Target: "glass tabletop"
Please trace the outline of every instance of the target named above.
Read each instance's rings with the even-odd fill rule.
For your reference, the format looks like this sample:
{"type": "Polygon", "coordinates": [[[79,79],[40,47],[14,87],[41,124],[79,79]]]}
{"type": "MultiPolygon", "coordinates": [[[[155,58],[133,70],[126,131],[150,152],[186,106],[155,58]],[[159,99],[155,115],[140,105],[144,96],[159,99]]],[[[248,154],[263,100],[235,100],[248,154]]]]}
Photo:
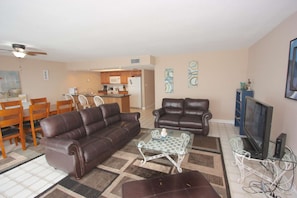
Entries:
{"type": "Polygon", "coordinates": [[[161,134],[162,129],[158,128],[156,129],[151,129],[150,132],[145,135],[141,137],[137,143],[138,148],[140,148],[155,152],[164,152],[172,154],[184,154],[188,151],[186,150],[192,147],[194,135],[191,133],[187,131],[174,130],[170,129],[166,129],[167,134],[166,137],[162,137],[161,134]]]}

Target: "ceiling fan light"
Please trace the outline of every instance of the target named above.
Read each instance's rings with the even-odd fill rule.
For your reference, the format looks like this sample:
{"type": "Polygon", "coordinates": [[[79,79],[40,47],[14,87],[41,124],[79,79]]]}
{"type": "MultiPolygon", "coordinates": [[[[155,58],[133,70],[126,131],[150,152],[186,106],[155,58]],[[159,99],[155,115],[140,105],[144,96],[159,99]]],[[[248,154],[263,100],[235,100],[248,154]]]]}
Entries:
{"type": "Polygon", "coordinates": [[[13,53],[15,57],[19,58],[23,58],[27,55],[23,52],[20,52],[15,51],[11,52],[13,53]]]}

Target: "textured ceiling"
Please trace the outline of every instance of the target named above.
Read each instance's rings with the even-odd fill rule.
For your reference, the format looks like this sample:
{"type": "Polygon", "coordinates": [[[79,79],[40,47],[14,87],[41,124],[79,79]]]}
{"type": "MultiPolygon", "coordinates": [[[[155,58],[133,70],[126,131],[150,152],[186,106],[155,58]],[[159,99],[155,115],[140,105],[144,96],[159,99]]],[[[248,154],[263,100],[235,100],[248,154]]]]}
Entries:
{"type": "MultiPolygon", "coordinates": [[[[259,40],[289,16],[297,11],[297,0],[116,0],[0,0],[0,48],[9,50],[12,43],[20,43],[32,48],[48,52],[47,56],[41,55],[33,58],[46,60],[68,62],[99,59],[105,57],[113,57],[150,55],[155,56],[172,54],[193,53],[201,51],[206,51],[247,48],[259,40]]],[[[10,52],[0,51],[0,55],[6,55],[13,56],[10,52]]]]}

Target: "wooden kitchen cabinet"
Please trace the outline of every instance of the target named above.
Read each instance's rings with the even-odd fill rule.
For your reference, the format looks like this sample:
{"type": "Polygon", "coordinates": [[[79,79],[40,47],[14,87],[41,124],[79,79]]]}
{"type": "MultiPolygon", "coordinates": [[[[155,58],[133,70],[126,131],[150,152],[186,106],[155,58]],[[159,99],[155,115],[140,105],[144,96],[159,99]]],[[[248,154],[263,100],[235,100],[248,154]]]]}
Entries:
{"type": "Polygon", "coordinates": [[[141,76],[141,70],[129,70],[127,71],[118,71],[102,72],[100,73],[101,77],[101,84],[110,84],[109,76],[120,76],[121,78],[121,84],[128,84],[128,77],[141,76]]]}
{"type": "Polygon", "coordinates": [[[131,77],[140,76],[141,76],[141,70],[132,70],[130,73],[131,77]]]}
{"type": "Polygon", "coordinates": [[[130,77],[130,71],[122,71],[121,74],[121,84],[128,84],[128,77],[130,77]]]}
{"type": "Polygon", "coordinates": [[[109,84],[110,83],[109,80],[109,72],[102,72],[100,73],[101,77],[101,84],[109,84]]]}

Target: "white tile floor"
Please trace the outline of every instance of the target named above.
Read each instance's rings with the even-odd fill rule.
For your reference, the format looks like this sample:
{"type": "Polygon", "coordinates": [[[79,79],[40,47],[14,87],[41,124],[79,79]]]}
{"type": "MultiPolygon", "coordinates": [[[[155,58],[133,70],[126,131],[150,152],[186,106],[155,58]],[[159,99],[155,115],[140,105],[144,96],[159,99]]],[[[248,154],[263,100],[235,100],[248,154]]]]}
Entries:
{"type": "MultiPolygon", "coordinates": [[[[35,159],[18,167],[4,173],[0,175],[0,198],[8,197],[25,198],[34,197],[42,192],[67,175],[61,171],[56,170],[48,165],[44,156],[35,159]]],[[[227,175],[232,198],[261,197],[271,197],[260,193],[256,194],[251,194],[246,192],[242,189],[242,185],[238,181],[240,174],[238,168],[233,163],[234,159],[229,142],[230,138],[238,134],[238,129],[231,124],[210,122],[210,136],[220,137],[221,141],[227,175]]],[[[134,109],[131,111],[137,111],[141,112],[141,116],[140,120],[142,128],[153,128],[154,118],[152,114],[152,109],[144,110],[134,109]]],[[[297,197],[297,193],[292,194],[276,193],[277,196],[285,198],[297,197]]],[[[244,185],[248,185],[245,182],[244,185]]]]}

